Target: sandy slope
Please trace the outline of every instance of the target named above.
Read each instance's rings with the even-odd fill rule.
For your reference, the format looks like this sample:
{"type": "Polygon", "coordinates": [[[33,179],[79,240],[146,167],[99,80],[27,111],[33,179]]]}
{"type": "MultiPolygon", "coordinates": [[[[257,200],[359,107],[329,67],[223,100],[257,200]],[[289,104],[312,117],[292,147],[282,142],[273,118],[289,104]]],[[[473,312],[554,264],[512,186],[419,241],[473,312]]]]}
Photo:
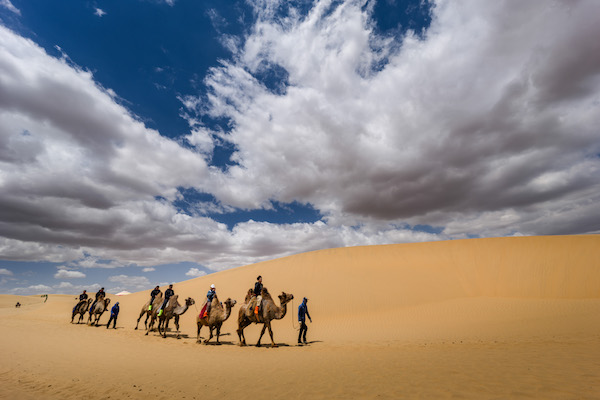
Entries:
{"type": "MultiPolygon", "coordinates": [[[[167,339],[133,330],[140,309],[149,291],[110,299],[120,302],[122,309],[116,330],[69,324],[74,295],[51,296],[45,304],[39,297],[0,296],[0,352],[0,398],[147,398],[253,398],[258,395],[274,398],[599,398],[600,386],[600,236],[500,238],[335,249],[312,252],[235,269],[175,284],[175,291],[182,298],[193,297],[199,307],[210,284],[215,282],[220,300],[231,297],[240,302],[258,274],[264,275],[264,284],[274,296],[283,290],[296,296],[285,319],[273,323],[278,348],[238,347],[235,330],[238,305],[224,327],[223,346],[196,345],[195,306],[182,316],[182,339],[176,340],[172,331],[167,339]],[[310,297],[309,305],[314,324],[309,325],[310,347],[296,347],[295,313],[302,296],[310,297]],[[14,309],[17,300],[25,306],[14,309]]],[[[251,344],[258,339],[259,327],[248,327],[246,336],[251,344]]]]}

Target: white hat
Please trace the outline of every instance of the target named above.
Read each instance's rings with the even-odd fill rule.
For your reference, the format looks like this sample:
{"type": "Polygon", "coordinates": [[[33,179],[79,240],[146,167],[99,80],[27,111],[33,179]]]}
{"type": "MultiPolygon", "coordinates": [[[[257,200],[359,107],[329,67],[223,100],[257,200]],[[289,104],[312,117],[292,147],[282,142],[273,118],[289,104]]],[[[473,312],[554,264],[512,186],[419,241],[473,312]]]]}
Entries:
{"type": "Polygon", "coordinates": [[[215,285],[213,284],[212,283],[210,287],[212,288],[215,288],[215,285]]]}

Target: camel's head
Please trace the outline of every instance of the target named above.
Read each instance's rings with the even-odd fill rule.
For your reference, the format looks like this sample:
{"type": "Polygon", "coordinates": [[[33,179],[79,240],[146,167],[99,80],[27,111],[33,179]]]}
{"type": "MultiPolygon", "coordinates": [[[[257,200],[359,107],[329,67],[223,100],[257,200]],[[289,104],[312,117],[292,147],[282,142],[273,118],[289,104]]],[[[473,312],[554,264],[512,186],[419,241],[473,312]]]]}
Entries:
{"type": "Polygon", "coordinates": [[[285,304],[290,301],[294,298],[293,294],[288,294],[284,292],[282,292],[282,294],[278,296],[282,305],[285,304]]]}
{"type": "Polygon", "coordinates": [[[224,303],[227,307],[233,308],[236,303],[236,300],[232,300],[231,298],[227,298],[224,303]]]}
{"type": "Polygon", "coordinates": [[[110,303],[111,300],[108,298],[104,300],[105,308],[107,308],[110,303]]]}
{"type": "Polygon", "coordinates": [[[193,300],[191,297],[188,297],[185,301],[187,306],[191,306],[191,305],[195,304],[194,298],[193,300]]]}
{"type": "Polygon", "coordinates": [[[253,297],[254,291],[252,288],[250,289],[249,289],[247,294],[245,298],[245,303],[248,303],[251,298],[253,297]]]}

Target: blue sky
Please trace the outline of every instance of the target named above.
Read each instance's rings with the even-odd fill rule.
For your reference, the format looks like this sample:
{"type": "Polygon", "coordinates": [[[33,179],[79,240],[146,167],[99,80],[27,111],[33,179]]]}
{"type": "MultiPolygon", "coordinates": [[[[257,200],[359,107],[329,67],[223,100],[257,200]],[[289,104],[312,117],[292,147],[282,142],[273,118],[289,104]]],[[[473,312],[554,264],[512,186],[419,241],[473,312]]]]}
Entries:
{"type": "Polygon", "coordinates": [[[72,293],[106,287],[110,292],[148,290],[154,286],[278,257],[324,248],[497,236],[599,233],[600,229],[600,84],[599,3],[595,1],[482,2],[473,0],[447,1],[235,1],[157,0],[97,1],[0,0],[0,294],[72,293]]]}

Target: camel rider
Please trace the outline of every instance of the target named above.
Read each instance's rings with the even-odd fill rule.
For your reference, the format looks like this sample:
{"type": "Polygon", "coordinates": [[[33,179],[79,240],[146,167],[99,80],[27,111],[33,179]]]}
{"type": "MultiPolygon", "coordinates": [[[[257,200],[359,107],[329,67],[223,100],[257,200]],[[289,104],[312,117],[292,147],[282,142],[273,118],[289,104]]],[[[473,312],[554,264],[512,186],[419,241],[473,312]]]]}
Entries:
{"type": "Polygon", "coordinates": [[[116,302],[114,306],[111,309],[110,319],[109,320],[107,324],[107,329],[108,329],[111,322],[112,321],[114,321],[113,325],[113,329],[116,329],[116,323],[119,312],[120,311],[119,302],[116,302]]]}
{"type": "Polygon", "coordinates": [[[300,327],[298,339],[298,344],[302,344],[301,339],[303,335],[303,343],[307,345],[306,334],[308,329],[305,320],[307,315],[312,324],[312,320],[308,311],[307,307],[307,303],[308,299],[304,297],[302,302],[298,308],[298,320],[300,324],[300,327]]]}
{"type": "Polygon", "coordinates": [[[168,289],[165,292],[165,299],[158,313],[159,318],[161,316],[164,309],[169,300],[174,294],[173,286],[174,285],[170,284],[168,289]]]}
{"type": "Polygon", "coordinates": [[[152,305],[154,301],[156,296],[161,293],[158,284],[150,294],[151,295],[150,304],[148,310],[150,310],[152,309],[152,305]]]}
{"type": "Polygon", "coordinates": [[[90,314],[91,312],[98,301],[98,299],[101,295],[104,296],[105,296],[104,288],[103,287],[96,293],[95,298],[95,299],[90,308],[90,314]]]}
{"type": "Polygon", "coordinates": [[[216,288],[214,284],[211,284],[210,289],[207,294],[207,305],[206,310],[203,316],[203,318],[207,317],[209,316],[212,304],[212,300],[215,298],[216,294],[216,288]]]}
{"type": "Polygon", "coordinates": [[[88,294],[87,296],[86,290],[83,290],[83,293],[79,295],[79,301],[73,308],[73,312],[75,312],[75,310],[81,303],[83,301],[88,299],[88,294]]]}
{"type": "Polygon", "coordinates": [[[261,304],[262,298],[261,294],[263,287],[262,280],[262,276],[259,275],[257,278],[257,282],[255,284],[253,293],[256,298],[256,304],[255,308],[254,313],[258,315],[259,311],[259,308],[261,304]]]}

